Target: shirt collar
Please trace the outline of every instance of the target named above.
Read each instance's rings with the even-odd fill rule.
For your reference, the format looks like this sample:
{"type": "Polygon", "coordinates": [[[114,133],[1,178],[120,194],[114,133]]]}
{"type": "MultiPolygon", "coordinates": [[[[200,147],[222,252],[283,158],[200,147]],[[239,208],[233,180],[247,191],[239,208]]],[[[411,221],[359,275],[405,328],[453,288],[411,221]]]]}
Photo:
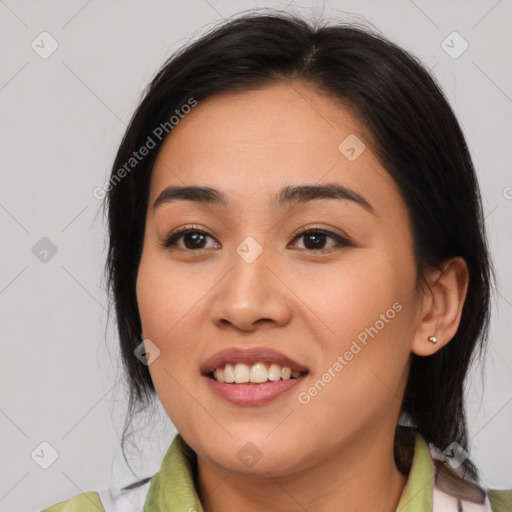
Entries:
{"type": "Polygon", "coordinates": [[[408,478],[397,507],[396,512],[432,512],[433,506],[434,476],[434,470],[431,453],[429,446],[421,435],[415,429],[410,429],[415,436],[414,449],[412,463],[409,473],[408,478]]]}
{"type": "MultiPolygon", "coordinates": [[[[156,512],[162,510],[171,510],[175,512],[204,512],[195,487],[194,476],[195,454],[185,442],[179,433],[177,433],[164,458],[159,472],[152,478],[144,508],[144,512],[156,512]]],[[[432,512],[434,472],[429,446],[417,431],[413,431],[415,438],[413,458],[407,482],[402,493],[396,512],[432,512]]]]}
{"type": "Polygon", "coordinates": [[[195,488],[194,479],[193,460],[194,454],[179,434],[177,433],[164,458],[159,472],[152,478],[144,508],[144,512],[156,512],[164,510],[171,510],[175,512],[204,512],[195,488]]]}

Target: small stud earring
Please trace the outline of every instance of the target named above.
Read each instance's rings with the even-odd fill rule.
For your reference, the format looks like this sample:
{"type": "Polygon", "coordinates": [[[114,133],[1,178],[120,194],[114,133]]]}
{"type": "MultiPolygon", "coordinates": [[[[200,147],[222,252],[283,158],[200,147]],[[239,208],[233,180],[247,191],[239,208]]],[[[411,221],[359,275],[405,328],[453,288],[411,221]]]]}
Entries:
{"type": "Polygon", "coordinates": [[[437,338],[434,336],[429,336],[428,339],[428,341],[432,342],[435,345],[437,345],[437,338]]]}

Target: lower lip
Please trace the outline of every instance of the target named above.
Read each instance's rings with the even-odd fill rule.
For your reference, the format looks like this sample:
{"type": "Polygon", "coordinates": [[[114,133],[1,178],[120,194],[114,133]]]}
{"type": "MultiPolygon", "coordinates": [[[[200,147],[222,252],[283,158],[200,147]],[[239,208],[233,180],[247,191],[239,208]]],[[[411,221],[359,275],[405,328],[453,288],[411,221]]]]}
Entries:
{"type": "Polygon", "coordinates": [[[229,384],[220,382],[205,376],[201,377],[206,380],[212,391],[225,400],[234,404],[244,406],[256,406],[268,403],[276,399],[289,391],[306,377],[307,374],[300,377],[293,379],[266,382],[259,384],[246,383],[240,384],[229,384]]]}

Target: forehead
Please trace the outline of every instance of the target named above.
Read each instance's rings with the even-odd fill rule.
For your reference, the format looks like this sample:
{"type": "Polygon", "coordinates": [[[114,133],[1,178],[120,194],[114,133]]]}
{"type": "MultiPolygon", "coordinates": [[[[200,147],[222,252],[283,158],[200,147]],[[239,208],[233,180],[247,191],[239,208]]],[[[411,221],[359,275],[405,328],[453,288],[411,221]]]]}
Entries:
{"type": "Polygon", "coordinates": [[[256,90],[219,94],[202,101],[176,124],[159,151],[151,176],[151,201],[168,185],[182,185],[201,184],[224,191],[229,200],[255,201],[265,196],[265,206],[269,205],[269,195],[275,196],[277,189],[290,184],[316,184],[336,182],[363,195],[375,196],[372,201],[380,203],[384,194],[397,194],[397,190],[391,178],[370,149],[371,143],[364,127],[353,113],[339,101],[322,94],[303,84],[279,84],[256,90]]]}

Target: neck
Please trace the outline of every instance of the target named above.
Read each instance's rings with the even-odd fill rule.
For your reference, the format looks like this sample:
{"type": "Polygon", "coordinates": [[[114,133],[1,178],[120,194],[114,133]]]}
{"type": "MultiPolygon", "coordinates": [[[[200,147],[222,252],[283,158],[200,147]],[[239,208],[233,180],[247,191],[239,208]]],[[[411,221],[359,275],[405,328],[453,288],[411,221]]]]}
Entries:
{"type": "Polygon", "coordinates": [[[282,476],[275,477],[269,472],[261,474],[234,473],[211,466],[198,459],[198,490],[205,512],[219,512],[227,510],[241,509],[247,512],[254,512],[263,510],[285,512],[307,511],[312,512],[325,512],[334,510],[356,512],[395,512],[407,478],[396,467],[393,454],[394,429],[367,432],[364,437],[358,433],[357,439],[346,443],[327,458],[314,465],[302,470],[282,476]]]}

